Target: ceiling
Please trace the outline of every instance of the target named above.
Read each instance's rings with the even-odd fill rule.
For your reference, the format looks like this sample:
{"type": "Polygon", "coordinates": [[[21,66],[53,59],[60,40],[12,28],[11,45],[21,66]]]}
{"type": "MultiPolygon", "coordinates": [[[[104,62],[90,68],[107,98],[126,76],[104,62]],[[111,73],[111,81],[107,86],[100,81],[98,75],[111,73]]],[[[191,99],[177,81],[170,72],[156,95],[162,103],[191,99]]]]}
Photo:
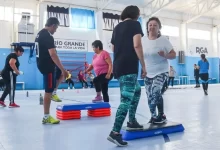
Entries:
{"type": "MultiPolygon", "coordinates": [[[[30,1],[37,2],[53,2],[66,4],[70,4],[78,6],[83,6],[93,8],[97,8],[107,10],[118,11],[122,11],[125,6],[130,5],[136,5],[141,9],[142,15],[144,12],[147,16],[155,12],[155,13],[159,10],[167,10],[173,12],[177,12],[186,16],[187,16],[187,20],[192,20],[197,18],[201,16],[209,17],[215,19],[220,19],[220,0],[61,0],[15,0],[16,2],[23,1],[32,2],[30,1]]],[[[0,4],[1,2],[2,1],[14,1],[12,0],[0,0],[0,4]]]]}

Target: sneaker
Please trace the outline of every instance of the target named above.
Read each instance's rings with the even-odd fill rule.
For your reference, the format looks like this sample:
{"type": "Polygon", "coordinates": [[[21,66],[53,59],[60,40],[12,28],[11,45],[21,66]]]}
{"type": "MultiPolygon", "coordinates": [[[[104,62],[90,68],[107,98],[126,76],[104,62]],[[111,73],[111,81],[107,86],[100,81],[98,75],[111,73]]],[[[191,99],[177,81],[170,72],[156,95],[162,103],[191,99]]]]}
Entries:
{"type": "Polygon", "coordinates": [[[61,121],[53,118],[54,117],[48,116],[48,118],[46,118],[44,117],[42,121],[42,124],[59,124],[60,122],[61,121]]]}
{"type": "Polygon", "coordinates": [[[156,119],[157,118],[151,117],[150,121],[147,123],[153,124],[156,119]]]}
{"type": "Polygon", "coordinates": [[[95,103],[96,102],[101,102],[102,100],[102,96],[96,96],[94,100],[91,101],[95,103]]]}
{"type": "Polygon", "coordinates": [[[133,122],[127,122],[127,130],[142,130],[143,129],[143,125],[140,125],[136,120],[133,122]]]}
{"type": "Polygon", "coordinates": [[[154,123],[159,124],[165,123],[167,120],[165,115],[163,114],[162,116],[160,113],[154,121],[154,123]]]}
{"type": "Polygon", "coordinates": [[[205,95],[208,95],[208,91],[206,89],[204,92],[205,95]]]}
{"type": "Polygon", "coordinates": [[[129,144],[127,142],[122,140],[122,135],[120,134],[115,134],[112,130],[108,138],[107,139],[111,142],[115,144],[120,147],[126,146],[129,144]]]}
{"type": "Polygon", "coordinates": [[[62,102],[62,100],[56,95],[58,94],[54,94],[53,96],[52,94],[51,100],[57,102],[62,102]]]}
{"type": "Polygon", "coordinates": [[[14,103],[11,103],[9,106],[9,108],[16,108],[20,107],[20,106],[14,103]]]}
{"type": "Polygon", "coordinates": [[[4,101],[0,101],[0,106],[5,107],[6,107],[6,103],[5,105],[4,101]]]}

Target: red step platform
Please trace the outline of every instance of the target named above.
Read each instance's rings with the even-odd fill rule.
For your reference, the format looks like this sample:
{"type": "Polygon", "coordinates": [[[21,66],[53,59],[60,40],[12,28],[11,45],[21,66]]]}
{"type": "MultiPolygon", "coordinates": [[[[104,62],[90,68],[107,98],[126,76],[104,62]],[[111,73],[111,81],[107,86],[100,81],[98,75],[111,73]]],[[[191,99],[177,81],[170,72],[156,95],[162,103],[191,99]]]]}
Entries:
{"type": "Polygon", "coordinates": [[[80,110],[78,111],[68,111],[64,112],[57,110],[56,113],[57,118],[63,120],[79,119],[81,118],[81,111],[80,110]]]}
{"type": "Polygon", "coordinates": [[[111,116],[111,109],[110,108],[106,108],[104,109],[100,109],[88,110],[87,114],[89,115],[87,116],[94,117],[100,117],[111,116]]]}

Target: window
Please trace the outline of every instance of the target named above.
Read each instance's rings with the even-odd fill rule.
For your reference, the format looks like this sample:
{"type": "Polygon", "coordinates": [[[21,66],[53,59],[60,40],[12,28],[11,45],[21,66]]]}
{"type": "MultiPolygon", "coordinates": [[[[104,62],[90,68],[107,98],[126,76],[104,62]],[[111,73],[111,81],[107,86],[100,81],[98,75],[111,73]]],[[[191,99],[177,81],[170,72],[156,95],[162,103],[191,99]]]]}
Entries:
{"type": "Polygon", "coordinates": [[[170,36],[179,37],[179,28],[177,27],[165,25],[162,25],[162,27],[161,31],[162,35],[170,36]]]}
{"type": "Polygon", "coordinates": [[[209,31],[202,30],[192,29],[188,29],[188,38],[194,39],[207,40],[211,40],[211,32],[209,31]]]}
{"type": "Polygon", "coordinates": [[[90,10],[75,8],[71,8],[71,28],[89,29],[95,29],[95,15],[94,11],[90,10]]]}

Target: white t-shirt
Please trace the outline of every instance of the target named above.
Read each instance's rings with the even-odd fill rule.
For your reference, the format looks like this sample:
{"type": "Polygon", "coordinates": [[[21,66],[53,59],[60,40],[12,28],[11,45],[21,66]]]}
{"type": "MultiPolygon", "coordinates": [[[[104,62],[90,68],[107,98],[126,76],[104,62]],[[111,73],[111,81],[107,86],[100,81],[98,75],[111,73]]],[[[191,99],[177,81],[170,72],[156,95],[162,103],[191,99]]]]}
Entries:
{"type": "Polygon", "coordinates": [[[147,77],[152,78],[162,73],[169,72],[169,64],[167,59],[163,57],[158,54],[159,51],[164,51],[165,55],[169,53],[173,48],[173,47],[169,40],[165,36],[161,36],[158,38],[154,40],[149,40],[147,36],[146,36],[142,38],[142,42],[144,54],[145,63],[146,65],[147,77]]]}

